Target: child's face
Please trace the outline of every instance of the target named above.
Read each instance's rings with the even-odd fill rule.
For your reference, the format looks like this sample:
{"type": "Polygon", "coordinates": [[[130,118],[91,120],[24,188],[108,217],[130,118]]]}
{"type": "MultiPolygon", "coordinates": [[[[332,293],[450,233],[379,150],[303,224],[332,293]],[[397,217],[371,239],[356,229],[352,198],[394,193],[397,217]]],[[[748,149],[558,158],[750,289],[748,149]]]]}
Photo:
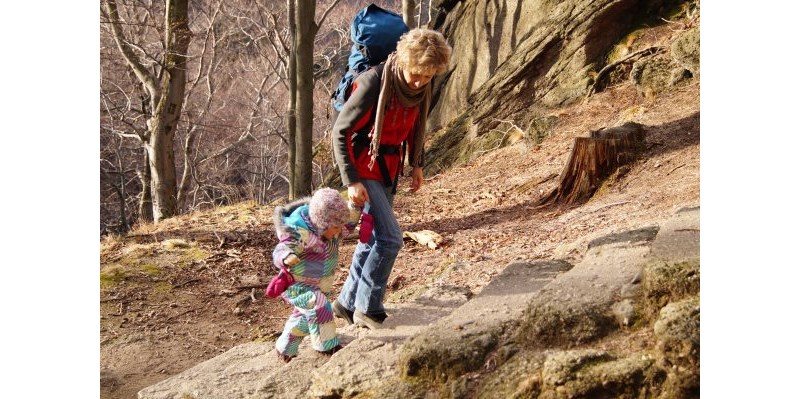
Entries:
{"type": "Polygon", "coordinates": [[[329,240],[337,236],[341,233],[343,226],[341,225],[335,225],[327,228],[323,233],[323,237],[327,240],[329,240]]]}

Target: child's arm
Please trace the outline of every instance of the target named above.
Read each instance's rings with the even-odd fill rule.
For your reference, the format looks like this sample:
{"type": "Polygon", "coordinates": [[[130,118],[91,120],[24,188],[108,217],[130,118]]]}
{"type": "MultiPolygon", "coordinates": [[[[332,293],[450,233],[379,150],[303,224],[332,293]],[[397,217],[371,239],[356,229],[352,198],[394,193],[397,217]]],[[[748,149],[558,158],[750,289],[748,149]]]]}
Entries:
{"type": "Polygon", "coordinates": [[[280,242],[278,243],[273,251],[273,262],[278,269],[282,266],[288,269],[298,264],[304,252],[304,247],[299,233],[295,232],[289,232],[281,237],[280,242]]]}

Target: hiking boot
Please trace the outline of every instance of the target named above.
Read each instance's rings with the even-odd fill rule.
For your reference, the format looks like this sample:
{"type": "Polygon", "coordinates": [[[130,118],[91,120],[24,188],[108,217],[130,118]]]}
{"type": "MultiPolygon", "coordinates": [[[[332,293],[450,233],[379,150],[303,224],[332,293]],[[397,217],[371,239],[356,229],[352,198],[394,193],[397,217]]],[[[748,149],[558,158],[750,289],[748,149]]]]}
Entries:
{"type": "Polygon", "coordinates": [[[330,356],[342,349],[343,349],[343,346],[340,344],[326,351],[320,351],[318,352],[324,355],[330,356]]]}
{"type": "Polygon", "coordinates": [[[349,310],[339,303],[338,300],[334,300],[331,305],[333,312],[335,316],[345,320],[348,325],[354,324],[353,315],[354,312],[349,310]]]}
{"type": "Polygon", "coordinates": [[[373,330],[381,328],[383,322],[387,316],[385,313],[378,315],[374,316],[370,316],[359,311],[355,311],[353,318],[356,325],[364,326],[368,328],[373,330]]]}

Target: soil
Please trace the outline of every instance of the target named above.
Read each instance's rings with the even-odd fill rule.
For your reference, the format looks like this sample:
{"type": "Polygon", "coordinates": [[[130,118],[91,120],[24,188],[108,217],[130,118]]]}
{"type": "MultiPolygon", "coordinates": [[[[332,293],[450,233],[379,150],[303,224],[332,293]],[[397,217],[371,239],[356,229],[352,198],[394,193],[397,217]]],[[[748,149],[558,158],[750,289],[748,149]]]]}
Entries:
{"type": "MultiPolygon", "coordinates": [[[[467,164],[430,177],[418,193],[407,193],[408,179],[403,177],[394,205],[403,231],[433,230],[444,238],[435,250],[408,239],[395,264],[387,293],[387,301],[407,301],[420,287],[433,281],[469,287],[475,294],[510,262],[549,259],[556,256],[577,261],[589,240],[598,236],[657,224],[682,207],[700,206],[699,83],[695,81],[656,97],[645,98],[627,83],[592,96],[588,102],[555,111],[558,122],[552,134],[540,146],[524,140],[485,154],[467,164]],[[571,207],[535,207],[535,202],[555,187],[576,136],[588,136],[590,130],[620,125],[629,119],[646,125],[647,151],[607,180],[587,203],[571,207]]],[[[118,282],[101,287],[101,398],[135,398],[137,391],[213,357],[237,345],[254,340],[272,340],[279,334],[291,308],[278,300],[264,298],[263,289],[273,274],[268,257],[275,243],[271,206],[247,203],[183,216],[154,225],[140,226],[128,236],[104,238],[101,244],[101,272],[124,271],[118,282]],[[172,250],[167,239],[185,240],[172,250]]],[[[341,247],[336,293],[345,279],[355,243],[355,235],[341,247]]]]}

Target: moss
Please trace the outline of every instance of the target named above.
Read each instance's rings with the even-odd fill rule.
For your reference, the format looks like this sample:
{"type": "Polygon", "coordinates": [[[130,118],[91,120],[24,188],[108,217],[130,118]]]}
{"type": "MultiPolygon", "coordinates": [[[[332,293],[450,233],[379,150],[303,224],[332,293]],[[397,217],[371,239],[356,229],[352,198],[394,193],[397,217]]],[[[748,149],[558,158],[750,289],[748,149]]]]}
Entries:
{"type": "Polygon", "coordinates": [[[153,291],[159,293],[164,293],[168,292],[172,290],[172,285],[168,283],[164,282],[157,282],[153,287],[153,291]]]}
{"type": "Polygon", "coordinates": [[[159,265],[149,263],[141,266],[141,270],[146,274],[153,276],[157,275],[161,273],[161,269],[159,265]]]}
{"type": "Polygon", "coordinates": [[[152,286],[151,292],[149,294],[147,300],[153,302],[160,302],[168,299],[171,295],[171,291],[173,287],[171,284],[161,281],[163,282],[158,282],[152,286]]]}
{"type": "Polygon", "coordinates": [[[184,250],[181,256],[180,261],[181,265],[202,260],[207,258],[211,255],[209,253],[196,246],[194,246],[184,250]]]}
{"type": "Polygon", "coordinates": [[[540,144],[550,135],[558,120],[557,116],[550,115],[546,116],[533,118],[529,124],[527,131],[528,139],[535,144],[540,144]]]}
{"type": "Polygon", "coordinates": [[[167,239],[162,242],[162,247],[168,250],[174,250],[182,248],[187,248],[191,245],[185,240],[181,239],[167,239]]]}
{"type": "Polygon", "coordinates": [[[560,392],[571,398],[637,398],[654,396],[651,387],[658,385],[663,378],[662,373],[655,367],[653,357],[647,354],[638,353],[622,359],[616,359],[608,355],[583,359],[567,357],[561,360],[562,364],[556,364],[557,371],[567,373],[552,375],[548,375],[546,363],[543,381],[545,382],[544,393],[556,393],[560,392]]]}
{"type": "Polygon", "coordinates": [[[100,272],[100,285],[101,289],[111,287],[115,285],[124,280],[128,276],[123,266],[119,265],[112,265],[107,267],[105,271],[100,272]]]}
{"type": "Polygon", "coordinates": [[[606,307],[598,303],[592,303],[581,306],[556,306],[552,304],[564,301],[556,295],[548,292],[535,299],[525,311],[521,319],[521,326],[516,333],[516,341],[524,343],[532,347],[540,347],[573,346],[577,344],[585,343],[601,337],[617,328],[617,322],[613,316],[606,314],[606,307]]]}
{"type": "Polygon", "coordinates": [[[154,255],[157,249],[161,245],[158,243],[152,243],[148,244],[133,244],[126,247],[122,250],[123,258],[127,258],[129,262],[134,261],[139,258],[150,256],[154,255]]]}
{"type": "Polygon", "coordinates": [[[476,389],[476,398],[481,399],[508,398],[518,399],[538,397],[541,387],[541,370],[544,357],[540,352],[525,351],[517,354],[488,375],[484,379],[476,389]]]}

